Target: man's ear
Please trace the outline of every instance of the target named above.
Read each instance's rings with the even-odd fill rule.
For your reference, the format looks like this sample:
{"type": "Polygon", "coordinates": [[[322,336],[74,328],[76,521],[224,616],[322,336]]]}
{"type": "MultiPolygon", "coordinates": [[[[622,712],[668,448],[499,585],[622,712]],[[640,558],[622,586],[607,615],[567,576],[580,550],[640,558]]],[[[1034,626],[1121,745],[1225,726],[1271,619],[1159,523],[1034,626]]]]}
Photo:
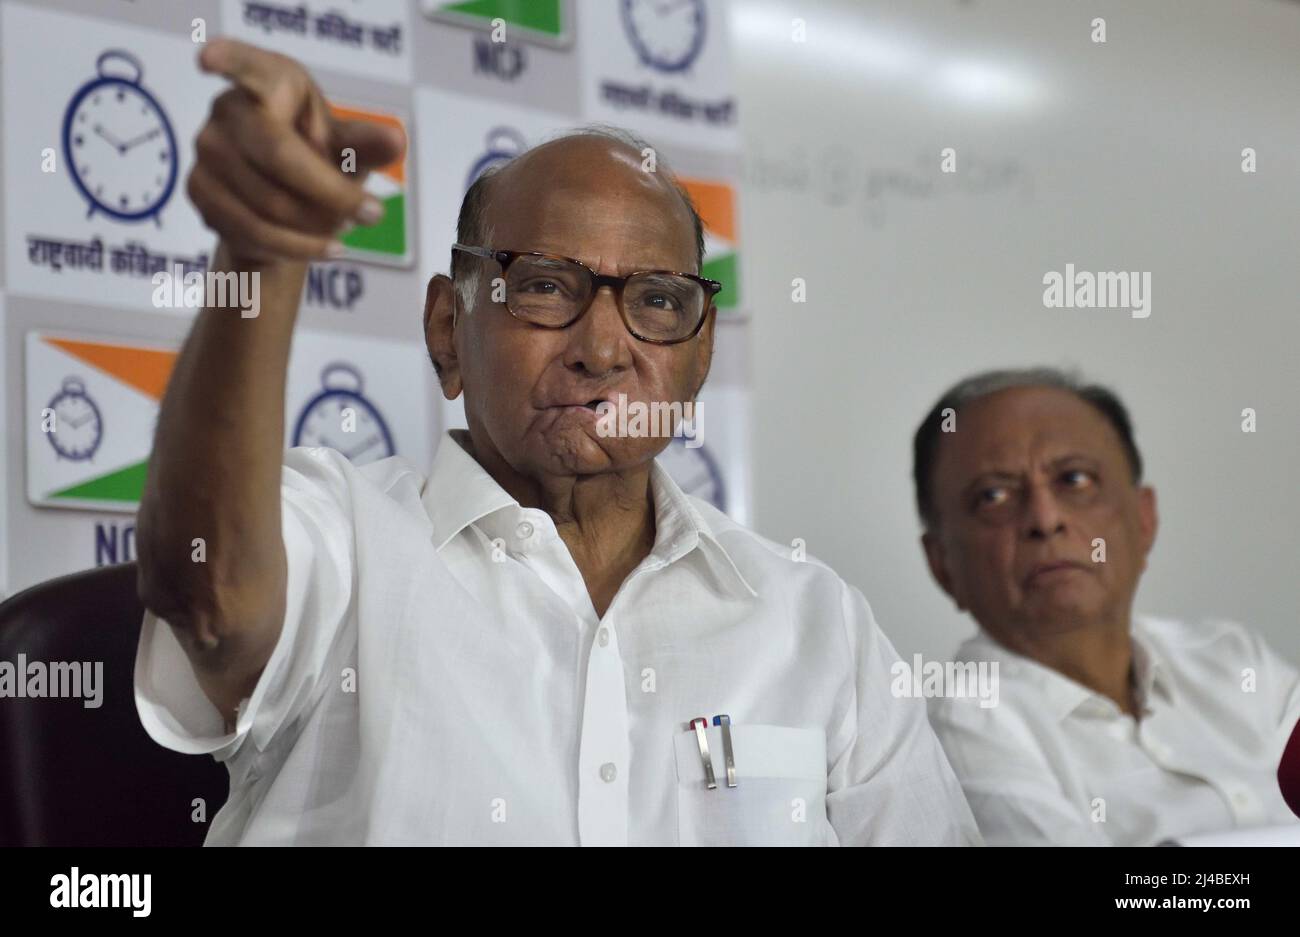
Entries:
{"type": "Polygon", "coordinates": [[[717,311],[715,306],[711,306],[706,315],[706,321],[696,339],[696,370],[700,376],[696,386],[695,397],[699,395],[710,371],[714,348],[714,329],[717,317],[717,311]]]}
{"type": "Polygon", "coordinates": [[[1138,514],[1142,553],[1142,568],[1145,569],[1147,557],[1154,544],[1158,528],[1158,515],[1155,489],[1151,486],[1143,486],[1138,491],[1138,514]]]}
{"type": "Polygon", "coordinates": [[[450,278],[439,273],[430,279],[427,286],[423,321],[426,346],[446,399],[453,400],[461,394],[462,386],[459,364],[454,342],[459,297],[450,278]]]}
{"type": "Polygon", "coordinates": [[[941,542],[935,534],[928,530],[921,536],[921,542],[932,577],[941,588],[954,602],[959,611],[967,611],[954,592],[951,574],[947,566],[946,555],[941,542]]]}

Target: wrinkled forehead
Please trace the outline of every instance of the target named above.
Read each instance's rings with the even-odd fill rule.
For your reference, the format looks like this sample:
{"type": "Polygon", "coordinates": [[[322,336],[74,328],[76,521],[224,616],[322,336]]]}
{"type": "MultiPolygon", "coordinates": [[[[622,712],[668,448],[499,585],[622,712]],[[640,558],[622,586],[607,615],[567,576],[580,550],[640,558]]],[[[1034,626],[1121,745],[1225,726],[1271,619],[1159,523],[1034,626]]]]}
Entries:
{"type": "Polygon", "coordinates": [[[491,180],[485,218],[493,235],[494,247],[517,250],[536,250],[573,257],[606,273],[624,273],[639,269],[671,269],[692,272],[697,266],[694,225],[689,210],[673,183],[661,174],[645,171],[636,151],[619,144],[600,146],[568,145],[561,141],[526,153],[491,180]]]}
{"type": "Polygon", "coordinates": [[[957,409],[955,432],[941,434],[937,463],[941,477],[954,474],[962,476],[993,470],[1020,471],[1069,455],[1082,455],[1103,461],[1124,460],[1123,444],[1115,429],[1098,409],[1068,390],[1050,387],[1026,387],[999,391],[963,405],[957,409]]]}

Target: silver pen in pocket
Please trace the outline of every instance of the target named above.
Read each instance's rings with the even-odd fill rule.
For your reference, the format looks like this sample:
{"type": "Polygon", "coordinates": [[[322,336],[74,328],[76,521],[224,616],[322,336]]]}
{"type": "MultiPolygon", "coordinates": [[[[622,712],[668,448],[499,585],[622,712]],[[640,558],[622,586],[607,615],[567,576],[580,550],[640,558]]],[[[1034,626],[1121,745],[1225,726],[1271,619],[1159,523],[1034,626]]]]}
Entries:
{"type": "Polygon", "coordinates": [[[709,721],[704,717],[697,717],[690,722],[690,726],[695,732],[698,746],[707,784],[709,790],[716,789],[717,785],[706,735],[706,729],[709,721]]]}

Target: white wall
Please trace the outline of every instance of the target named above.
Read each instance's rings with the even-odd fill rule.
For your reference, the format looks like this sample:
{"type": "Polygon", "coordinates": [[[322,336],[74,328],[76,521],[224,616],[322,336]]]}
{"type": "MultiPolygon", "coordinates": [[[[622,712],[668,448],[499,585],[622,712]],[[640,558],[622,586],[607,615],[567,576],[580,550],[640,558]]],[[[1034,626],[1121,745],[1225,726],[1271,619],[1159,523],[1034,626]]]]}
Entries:
{"type": "Polygon", "coordinates": [[[865,593],[900,652],[944,656],[974,627],[932,585],[921,558],[909,476],[910,434],[940,391],[961,376],[988,367],[1039,363],[1075,365],[1119,391],[1131,408],[1163,516],[1160,534],[1138,598],[1138,609],[1191,617],[1226,616],[1249,623],[1292,659],[1300,659],[1298,359],[1300,348],[1300,53],[1300,4],[1276,0],[938,2],[809,2],[741,0],[732,9],[745,156],[741,233],[753,320],[755,525],[783,543],[797,537],[865,593]],[[1079,269],[1151,271],[1151,317],[1137,320],[1122,310],[1044,309],[1042,276],[1070,262],[1079,269]],[[938,172],[943,147],[957,149],[958,174],[938,172]],[[790,303],[792,278],[807,279],[808,303],[790,303]],[[1258,173],[1243,175],[1241,150],[1257,150],[1258,173]],[[1241,432],[1241,410],[1258,412],[1258,433],[1241,432]],[[796,16],[807,21],[807,43],[789,39],[796,16]],[[1093,17],[1106,20],[1107,43],[1091,41],[1093,17]]]}

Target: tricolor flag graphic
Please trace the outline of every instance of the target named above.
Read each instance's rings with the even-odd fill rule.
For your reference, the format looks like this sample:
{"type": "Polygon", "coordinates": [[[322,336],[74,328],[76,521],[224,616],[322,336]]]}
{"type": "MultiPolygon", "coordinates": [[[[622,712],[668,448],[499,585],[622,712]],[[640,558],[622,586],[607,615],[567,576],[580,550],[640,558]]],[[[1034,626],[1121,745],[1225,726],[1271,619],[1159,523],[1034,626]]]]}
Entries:
{"type": "Polygon", "coordinates": [[[137,507],[145,478],[159,404],[178,352],[172,349],[56,336],[34,332],[26,335],[26,450],[28,498],[32,505],[133,512],[137,507]]]}
{"type": "Polygon", "coordinates": [[[699,212],[705,228],[705,256],[701,275],[725,284],[715,301],[719,311],[734,310],[740,303],[738,276],[738,238],[735,213],[735,192],[732,186],[722,182],[685,178],[680,178],[680,182],[687,191],[699,212]]]}
{"type": "MultiPolygon", "coordinates": [[[[405,153],[397,161],[371,171],[365,182],[365,189],[383,204],[386,213],[376,225],[355,227],[341,238],[351,258],[407,267],[412,260],[406,161],[405,153]]],[[[363,120],[397,128],[406,134],[406,127],[398,117],[386,113],[330,103],[331,112],[341,120],[363,120]]]]}

